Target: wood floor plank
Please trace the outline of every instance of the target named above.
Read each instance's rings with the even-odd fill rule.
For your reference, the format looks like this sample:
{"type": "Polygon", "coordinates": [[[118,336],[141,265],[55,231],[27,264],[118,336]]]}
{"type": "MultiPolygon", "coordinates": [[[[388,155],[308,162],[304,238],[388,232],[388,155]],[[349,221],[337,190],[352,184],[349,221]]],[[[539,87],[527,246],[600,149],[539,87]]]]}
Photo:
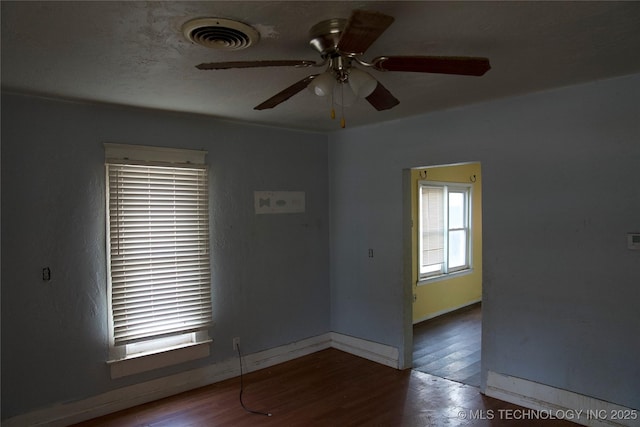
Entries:
{"type": "Polygon", "coordinates": [[[481,304],[479,303],[420,323],[414,326],[414,339],[413,366],[416,370],[478,387],[480,383],[481,314],[481,304]]]}

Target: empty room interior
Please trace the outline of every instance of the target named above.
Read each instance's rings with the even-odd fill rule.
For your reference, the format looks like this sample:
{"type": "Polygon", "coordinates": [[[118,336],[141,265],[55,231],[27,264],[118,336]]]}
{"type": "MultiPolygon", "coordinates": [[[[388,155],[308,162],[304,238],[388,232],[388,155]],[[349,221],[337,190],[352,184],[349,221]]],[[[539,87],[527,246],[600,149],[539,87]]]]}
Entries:
{"type": "MultiPolygon", "coordinates": [[[[3,426],[71,425],[240,377],[239,354],[250,386],[276,372],[292,377],[278,366],[312,369],[329,351],[338,363],[367,363],[362,372],[390,368],[385,381],[396,375],[433,375],[433,383],[472,388],[482,396],[543,413],[565,414],[575,424],[640,426],[640,64],[640,2],[216,1],[115,2],[1,1],[1,421],[3,426]],[[444,334],[433,332],[456,314],[460,323],[444,334]]],[[[431,423],[423,413],[394,413],[394,425],[474,425],[495,414],[485,407],[460,415],[460,407],[443,398],[445,415],[431,423]]],[[[337,413],[347,418],[355,406],[344,404],[337,413]]],[[[329,414],[313,425],[336,425],[329,414]]],[[[391,412],[397,401],[375,404],[391,412]]],[[[372,390],[356,389],[364,402],[372,390]]]]}

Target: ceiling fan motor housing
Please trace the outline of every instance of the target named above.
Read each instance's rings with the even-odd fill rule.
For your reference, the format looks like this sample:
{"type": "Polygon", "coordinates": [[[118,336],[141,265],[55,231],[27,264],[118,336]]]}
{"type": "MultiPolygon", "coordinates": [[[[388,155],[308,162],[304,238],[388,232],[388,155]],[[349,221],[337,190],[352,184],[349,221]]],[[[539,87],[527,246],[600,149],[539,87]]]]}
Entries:
{"type": "Polygon", "coordinates": [[[334,18],[320,22],[312,27],[309,32],[310,42],[310,46],[319,52],[323,56],[328,56],[336,52],[337,46],[343,32],[347,24],[347,19],[334,18]]]}

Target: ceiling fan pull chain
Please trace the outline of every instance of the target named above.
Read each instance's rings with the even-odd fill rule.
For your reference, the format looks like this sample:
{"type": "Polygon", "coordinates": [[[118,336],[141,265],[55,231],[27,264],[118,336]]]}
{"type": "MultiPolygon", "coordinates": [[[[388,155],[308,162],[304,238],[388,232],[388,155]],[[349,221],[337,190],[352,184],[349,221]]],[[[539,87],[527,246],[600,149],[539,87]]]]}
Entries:
{"type": "Polygon", "coordinates": [[[335,102],[334,95],[334,91],[332,88],[331,93],[331,110],[330,115],[332,120],[335,119],[336,115],[335,110],[335,102]]]}
{"type": "Polygon", "coordinates": [[[345,128],[346,126],[346,124],[344,114],[344,82],[342,82],[341,87],[341,120],[340,125],[341,123],[341,128],[345,128]]]}

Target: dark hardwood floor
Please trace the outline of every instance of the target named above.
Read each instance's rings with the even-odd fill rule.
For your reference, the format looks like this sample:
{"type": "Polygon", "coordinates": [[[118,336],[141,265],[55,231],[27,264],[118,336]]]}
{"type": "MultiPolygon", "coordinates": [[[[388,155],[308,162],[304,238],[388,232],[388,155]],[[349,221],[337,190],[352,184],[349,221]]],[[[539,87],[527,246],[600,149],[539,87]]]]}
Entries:
{"type": "Polygon", "coordinates": [[[335,349],[327,349],[298,359],[248,374],[244,378],[244,402],[251,409],[273,413],[270,417],[248,413],[239,404],[240,379],[235,378],[82,423],[75,427],[102,426],[106,427],[137,426],[163,427],[246,426],[391,426],[421,427],[434,426],[539,426],[550,427],[573,426],[568,421],[554,420],[518,420],[512,415],[519,411],[529,411],[507,403],[481,395],[477,388],[412,370],[396,370],[335,349]]]}
{"type": "Polygon", "coordinates": [[[413,368],[422,372],[470,385],[480,387],[481,332],[481,304],[477,303],[453,312],[416,324],[413,329],[414,337],[413,368]]]}

